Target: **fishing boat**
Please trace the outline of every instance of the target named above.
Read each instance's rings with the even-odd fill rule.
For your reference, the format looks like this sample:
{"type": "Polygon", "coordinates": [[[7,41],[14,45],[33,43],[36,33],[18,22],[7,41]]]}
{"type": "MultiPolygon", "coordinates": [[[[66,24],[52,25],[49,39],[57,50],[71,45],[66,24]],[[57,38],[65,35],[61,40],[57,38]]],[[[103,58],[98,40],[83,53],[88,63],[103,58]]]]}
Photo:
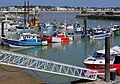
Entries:
{"type": "Polygon", "coordinates": [[[46,35],[49,36],[53,34],[53,33],[56,29],[57,28],[55,24],[53,23],[48,22],[43,24],[40,26],[41,32],[44,34],[42,35],[46,35]]]}
{"type": "Polygon", "coordinates": [[[110,30],[114,32],[120,30],[120,25],[111,25],[107,27],[111,29],[110,30]]]}
{"type": "Polygon", "coordinates": [[[69,42],[73,40],[73,38],[71,37],[60,37],[48,36],[44,36],[44,37],[48,42],[53,43],[68,42],[69,42]]]}
{"type": "Polygon", "coordinates": [[[68,37],[72,36],[70,37],[81,37],[83,35],[84,31],[84,27],[77,23],[77,22],[74,24],[74,28],[73,31],[68,32],[67,35],[68,37]]]}
{"type": "Polygon", "coordinates": [[[7,38],[7,41],[6,41],[9,46],[12,47],[23,47],[34,46],[38,46],[47,45],[47,41],[43,40],[40,36],[36,34],[27,33],[23,33],[18,35],[20,36],[17,38],[7,38]]]}
{"type": "Polygon", "coordinates": [[[26,27],[24,24],[20,23],[18,24],[20,25],[16,26],[16,31],[18,32],[29,31],[30,29],[29,24],[27,22],[26,27]]]}
{"type": "Polygon", "coordinates": [[[95,39],[102,39],[108,36],[112,35],[113,32],[108,29],[103,29],[102,27],[98,27],[96,28],[92,28],[90,32],[90,38],[95,39]]]}
{"type": "Polygon", "coordinates": [[[51,36],[44,36],[44,37],[48,42],[52,43],[65,42],[69,42],[73,40],[73,37],[66,37],[65,32],[56,32],[51,36]]]}
{"type": "Polygon", "coordinates": [[[79,35],[83,34],[84,30],[84,27],[82,25],[78,24],[78,23],[77,21],[74,25],[74,31],[76,35],[81,34],[79,35]]]}
{"type": "MultiPolygon", "coordinates": [[[[99,50],[95,52],[92,56],[90,56],[84,60],[84,64],[85,64],[87,68],[92,69],[96,69],[94,70],[98,69],[101,70],[99,69],[104,69],[105,67],[105,49],[101,50],[99,50]]],[[[118,76],[119,74],[120,76],[120,59],[119,61],[120,57],[120,47],[116,46],[115,46],[111,48],[110,51],[110,69],[111,69],[115,68],[118,76]]]]}
{"type": "Polygon", "coordinates": [[[103,33],[99,34],[95,34],[92,36],[90,36],[90,38],[95,39],[104,39],[106,37],[111,35],[111,33],[103,33]]]}
{"type": "Polygon", "coordinates": [[[112,25],[107,27],[112,31],[113,31],[114,35],[119,36],[120,36],[120,25],[112,25]]]}

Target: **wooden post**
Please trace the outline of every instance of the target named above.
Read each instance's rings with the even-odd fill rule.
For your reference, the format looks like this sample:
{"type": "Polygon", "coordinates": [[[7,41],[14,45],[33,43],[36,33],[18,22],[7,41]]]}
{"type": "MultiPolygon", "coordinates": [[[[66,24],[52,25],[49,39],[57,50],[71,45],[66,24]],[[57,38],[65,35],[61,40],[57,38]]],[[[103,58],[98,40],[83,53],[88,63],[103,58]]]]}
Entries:
{"type": "Polygon", "coordinates": [[[1,27],[2,27],[1,30],[2,28],[1,35],[3,38],[4,36],[4,22],[2,22],[1,27]]]}
{"type": "Polygon", "coordinates": [[[85,36],[87,33],[87,29],[86,31],[87,25],[86,19],[84,19],[84,26],[85,36]]]}
{"type": "Polygon", "coordinates": [[[105,81],[108,82],[110,81],[110,37],[105,37],[105,81]]]}

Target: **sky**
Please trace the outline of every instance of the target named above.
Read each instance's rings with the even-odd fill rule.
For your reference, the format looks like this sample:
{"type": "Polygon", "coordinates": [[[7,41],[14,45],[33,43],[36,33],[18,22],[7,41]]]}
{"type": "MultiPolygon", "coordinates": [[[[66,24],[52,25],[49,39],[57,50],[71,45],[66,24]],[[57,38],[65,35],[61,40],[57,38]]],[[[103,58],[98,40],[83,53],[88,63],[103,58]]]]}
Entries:
{"type": "MultiPolygon", "coordinates": [[[[44,6],[42,5],[49,6],[63,6],[78,7],[120,7],[120,0],[29,0],[30,2],[30,5],[37,5],[44,6]]],[[[25,0],[0,0],[0,6],[13,6],[11,5],[15,6],[14,5],[20,6],[24,5],[24,2],[25,0]]],[[[27,2],[28,0],[26,0],[27,2]]]]}

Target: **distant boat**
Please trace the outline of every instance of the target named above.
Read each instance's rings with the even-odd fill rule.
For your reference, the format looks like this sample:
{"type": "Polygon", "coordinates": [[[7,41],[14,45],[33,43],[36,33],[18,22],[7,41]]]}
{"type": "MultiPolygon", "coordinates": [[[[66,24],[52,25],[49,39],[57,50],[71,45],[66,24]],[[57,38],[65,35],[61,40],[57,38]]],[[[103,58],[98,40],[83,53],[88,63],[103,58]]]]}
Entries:
{"type": "Polygon", "coordinates": [[[120,25],[112,25],[108,26],[108,28],[112,29],[110,30],[114,32],[120,30],[120,25]]]}
{"type": "Polygon", "coordinates": [[[111,35],[111,33],[107,33],[103,34],[104,33],[101,34],[90,36],[90,38],[97,39],[102,39],[106,37],[111,35]]]}
{"type": "Polygon", "coordinates": [[[57,28],[55,24],[53,23],[48,22],[46,23],[45,23],[40,26],[41,30],[41,32],[45,35],[49,36],[53,34],[53,33],[56,29],[57,28]]]}
{"type": "Polygon", "coordinates": [[[44,36],[44,37],[48,42],[52,43],[65,42],[69,42],[73,40],[73,37],[67,37],[66,38],[65,33],[60,32],[56,32],[53,36],[44,36]]]}
{"type": "Polygon", "coordinates": [[[28,28],[30,27],[28,27],[16,26],[17,33],[18,32],[22,32],[30,29],[28,28]]]}
{"type": "Polygon", "coordinates": [[[120,25],[112,25],[107,27],[111,29],[111,31],[113,31],[114,35],[119,36],[120,36],[120,25]]]}
{"type": "Polygon", "coordinates": [[[74,28],[75,27],[71,24],[67,24],[66,27],[67,30],[73,30],[74,28]]]}
{"type": "Polygon", "coordinates": [[[58,37],[48,36],[44,36],[47,41],[51,43],[57,43],[64,42],[68,42],[72,41],[72,38],[68,37],[58,37]]]}
{"type": "Polygon", "coordinates": [[[3,36],[1,35],[2,33],[1,34],[2,30],[4,33],[5,36],[8,36],[8,32],[15,32],[16,30],[16,26],[18,25],[14,23],[10,20],[9,20],[5,19],[7,20],[2,20],[2,23],[1,21],[0,24],[0,36],[3,36]],[[2,24],[3,22],[3,30],[2,29],[2,24]]]}
{"type": "Polygon", "coordinates": [[[114,34],[114,35],[119,36],[120,36],[120,29],[119,31],[115,31],[114,34]]]}
{"type": "MultiPolygon", "coordinates": [[[[42,40],[40,36],[36,34],[26,33],[21,33],[23,34],[19,34],[19,38],[15,39],[17,38],[8,38],[6,42],[10,47],[23,47],[34,46],[38,46],[47,45],[47,41],[43,40],[42,40]]],[[[3,39],[3,41],[4,41],[4,40],[3,39]]]]}
{"type": "Polygon", "coordinates": [[[113,32],[109,31],[111,30],[103,29],[102,27],[99,27],[95,28],[91,28],[91,31],[89,32],[90,38],[95,39],[102,39],[108,36],[112,35],[113,32]]]}
{"type": "Polygon", "coordinates": [[[82,25],[78,24],[78,23],[77,21],[74,25],[74,31],[76,35],[81,34],[84,32],[84,27],[82,25]]]}
{"type": "Polygon", "coordinates": [[[18,24],[20,25],[16,26],[16,31],[18,32],[29,31],[30,29],[29,24],[27,22],[26,27],[24,24],[20,23],[18,24]]]}

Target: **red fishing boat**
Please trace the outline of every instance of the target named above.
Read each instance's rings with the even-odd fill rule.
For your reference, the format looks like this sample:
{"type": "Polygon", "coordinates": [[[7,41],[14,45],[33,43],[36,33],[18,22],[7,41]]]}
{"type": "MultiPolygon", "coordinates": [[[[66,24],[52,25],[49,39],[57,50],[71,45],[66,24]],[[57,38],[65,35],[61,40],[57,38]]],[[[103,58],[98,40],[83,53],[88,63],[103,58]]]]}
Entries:
{"type": "Polygon", "coordinates": [[[56,33],[56,35],[54,36],[45,36],[44,34],[44,37],[47,41],[51,43],[64,42],[69,42],[73,40],[73,37],[66,37],[64,33],[56,33]]]}

